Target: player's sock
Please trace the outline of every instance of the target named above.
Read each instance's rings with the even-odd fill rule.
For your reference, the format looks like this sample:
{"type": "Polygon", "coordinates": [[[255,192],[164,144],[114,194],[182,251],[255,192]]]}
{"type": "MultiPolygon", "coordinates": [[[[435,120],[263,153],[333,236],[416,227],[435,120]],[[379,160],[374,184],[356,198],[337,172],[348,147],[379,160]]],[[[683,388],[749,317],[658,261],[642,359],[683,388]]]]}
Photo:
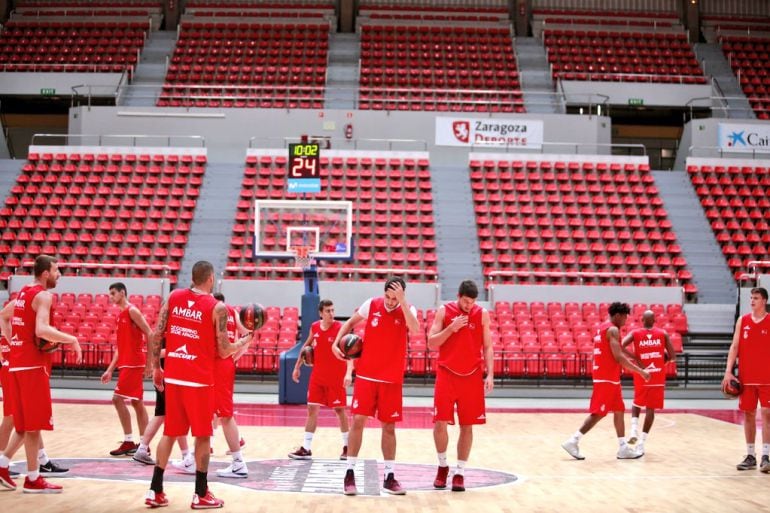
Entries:
{"type": "Polygon", "coordinates": [[[441,453],[437,453],[438,460],[439,462],[439,466],[444,467],[448,466],[447,459],[447,454],[448,453],[445,452],[441,453]]]}
{"type": "Polygon", "coordinates": [[[641,438],[640,436],[642,443],[646,442],[648,435],[649,434],[645,432],[641,432],[641,438]]]}
{"type": "Polygon", "coordinates": [[[619,437],[617,438],[619,445],[619,447],[623,447],[628,444],[627,443],[625,437],[619,437]]]}
{"type": "Polygon", "coordinates": [[[347,470],[354,470],[355,466],[357,462],[357,457],[354,457],[348,456],[347,461],[347,470]]]}
{"type": "Polygon", "coordinates": [[[583,433],[581,433],[578,429],[572,436],[570,440],[574,442],[579,442],[583,435],[583,433]]]}
{"type": "Polygon", "coordinates": [[[124,435],[124,441],[129,442],[133,442],[133,434],[131,433],[129,433],[124,435]]]}
{"type": "Polygon", "coordinates": [[[143,442],[140,441],[138,452],[147,452],[149,448],[149,446],[143,442]]]}
{"type": "Polygon", "coordinates": [[[349,432],[344,432],[340,434],[342,435],[342,438],[343,446],[348,446],[349,436],[349,432]]]}
{"type": "MultiPolygon", "coordinates": [[[[762,455],[765,456],[770,456],[770,444],[763,444],[762,447],[762,455]]],[[[1,462],[0,465],[1,467],[1,462]]]]}
{"type": "Polygon", "coordinates": [[[631,420],[631,426],[633,431],[636,431],[638,428],[639,418],[637,417],[632,417],[631,420]]]}
{"type": "Polygon", "coordinates": [[[30,481],[36,481],[40,475],[39,471],[40,470],[36,469],[33,471],[28,471],[27,475],[27,479],[30,481]]]}
{"type": "Polygon", "coordinates": [[[163,493],[163,480],[164,470],[156,465],[154,468],[151,482],[150,489],[157,493],[163,493]]]}
{"type": "Polygon", "coordinates": [[[188,449],[189,450],[183,450],[181,451],[183,460],[187,460],[189,456],[191,458],[193,453],[188,449]]]}
{"type": "Polygon", "coordinates": [[[304,438],[302,446],[307,450],[310,451],[314,434],[315,433],[309,432],[305,432],[304,434],[304,438]]]}
{"type": "Polygon", "coordinates": [[[455,475],[464,475],[464,472],[465,466],[467,462],[462,460],[458,460],[457,465],[456,472],[455,470],[455,475]]]}
{"type": "Polygon", "coordinates": [[[50,460],[44,448],[38,451],[38,462],[40,465],[44,465],[48,464],[50,460]]]}
{"type": "Polygon", "coordinates": [[[243,461],[241,451],[239,450],[240,451],[235,451],[231,453],[233,462],[241,462],[243,461]]]}
{"type": "Polygon", "coordinates": [[[195,493],[200,497],[204,497],[206,494],[208,489],[207,480],[207,472],[196,471],[195,478],[195,493]]]}
{"type": "Polygon", "coordinates": [[[0,468],[8,468],[10,464],[10,459],[7,457],[2,453],[0,453],[0,468]]]}
{"type": "Polygon", "coordinates": [[[747,450],[747,455],[755,455],[755,444],[753,443],[748,443],[750,444],[746,444],[747,450]]]}
{"type": "Polygon", "coordinates": [[[389,474],[395,474],[395,461],[393,460],[384,460],[384,477],[387,478],[389,474]]]}

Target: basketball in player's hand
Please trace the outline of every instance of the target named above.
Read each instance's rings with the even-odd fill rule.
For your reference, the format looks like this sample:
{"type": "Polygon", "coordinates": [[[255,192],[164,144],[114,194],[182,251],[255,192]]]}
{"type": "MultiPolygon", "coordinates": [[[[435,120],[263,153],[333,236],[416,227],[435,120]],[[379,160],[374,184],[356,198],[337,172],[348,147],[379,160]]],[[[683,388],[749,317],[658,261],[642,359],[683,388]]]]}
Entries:
{"type": "Polygon", "coordinates": [[[343,336],[339,343],[339,348],[347,360],[348,359],[355,359],[360,357],[363,349],[363,340],[357,335],[351,333],[343,336]]]}
{"type": "Polygon", "coordinates": [[[729,399],[736,399],[741,394],[742,390],[742,386],[741,382],[737,379],[734,378],[729,380],[727,384],[722,387],[722,392],[725,397],[729,399]]]}
{"type": "Polygon", "coordinates": [[[56,351],[62,345],[58,342],[52,342],[42,338],[37,338],[36,343],[39,350],[46,353],[50,353],[56,351]]]}
{"type": "Polygon", "coordinates": [[[304,364],[308,366],[314,366],[314,351],[313,347],[308,345],[303,348],[301,352],[301,358],[304,364]]]}
{"type": "Polygon", "coordinates": [[[241,308],[239,314],[241,322],[246,329],[250,331],[254,331],[259,329],[264,325],[267,316],[264,308],[259,303],[249,303],[241,308]]]}

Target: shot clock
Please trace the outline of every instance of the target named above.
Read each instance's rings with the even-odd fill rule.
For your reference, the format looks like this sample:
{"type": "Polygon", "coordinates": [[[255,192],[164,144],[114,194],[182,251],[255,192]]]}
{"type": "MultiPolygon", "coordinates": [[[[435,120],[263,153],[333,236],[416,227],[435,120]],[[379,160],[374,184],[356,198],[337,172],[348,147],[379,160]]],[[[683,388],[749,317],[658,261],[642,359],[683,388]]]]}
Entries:
{"type": "Polygon", "coordinates": [[[297,143],[289,145],[288,172],[287,187],[288,185],[288,192],[295,193],[320,193],[320,146],[316,143],[297,143]]]}

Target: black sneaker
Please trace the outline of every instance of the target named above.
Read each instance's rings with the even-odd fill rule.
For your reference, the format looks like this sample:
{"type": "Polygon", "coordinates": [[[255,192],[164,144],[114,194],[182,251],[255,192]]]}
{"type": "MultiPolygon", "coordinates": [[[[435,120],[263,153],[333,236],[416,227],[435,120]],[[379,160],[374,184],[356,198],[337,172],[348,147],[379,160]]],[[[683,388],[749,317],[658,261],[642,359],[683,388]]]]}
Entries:
{"type": "Polygon", "coordinates": [[[761,459],[760,470],[761,472],[766,473],[770,473],[770,457],[767,455],[763,455],[761,459]]]}
{"type": "Polygon", "coordinates": [[[755,455],[747,455],[743,461],[736,466],[737,470],[741,471],[745,470],[749,470],[756,469],[757,464],[755,455]]]}
{"type": "Polygon", "coordinates": [[[20,475],[20,473],[16,471],[9,469],[9,474],[11,478],[18,478],[20,475]]]}
{"type": "Polygon", "coordinates": [[[47,478],[50,477],[59,477],[67,475],[70,469],[64,468],[59,466],[51,460],[46,464],[39,466],[39,471],[41,475],[47,478]]]}

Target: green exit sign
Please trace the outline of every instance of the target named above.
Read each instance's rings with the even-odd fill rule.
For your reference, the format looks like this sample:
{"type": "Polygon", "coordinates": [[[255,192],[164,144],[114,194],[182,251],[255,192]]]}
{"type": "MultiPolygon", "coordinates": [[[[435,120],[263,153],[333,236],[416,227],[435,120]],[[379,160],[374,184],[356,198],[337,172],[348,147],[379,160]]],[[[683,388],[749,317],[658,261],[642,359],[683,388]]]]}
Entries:
{"type": "Polygon", "coordinates": [[[628,100],[628,104],[634,106],[644,105],[644,100],[641,98],[629,98],[628,100]]]}
{"type": "Polygon", "coordinates": [[[45,96],[52,96],[56,94],[56,92],[55,88],[41,88],[40,91],[40,95],[45,96]]]}

